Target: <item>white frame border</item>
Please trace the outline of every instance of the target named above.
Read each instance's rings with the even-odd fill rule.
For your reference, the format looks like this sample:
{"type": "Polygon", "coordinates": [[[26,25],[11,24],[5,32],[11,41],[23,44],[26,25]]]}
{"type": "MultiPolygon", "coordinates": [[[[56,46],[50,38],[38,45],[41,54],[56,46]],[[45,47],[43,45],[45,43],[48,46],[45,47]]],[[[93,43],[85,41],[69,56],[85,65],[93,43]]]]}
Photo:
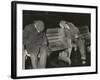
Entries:
{"type": "Polygon", "coordinates": [[[96,71],[96,37],[95,39],[96,35],[96,9],[92,8],[88,8],[76,7],[68,7],[64,6],[66,7],[57,6],[41,5],[25,4],[17,4],[17,27],[16,25],[17,29],[17,54],[16,52],[17,58],[17,75],[18,77],[25,76],[23,77],[27,76],[31,76],[46,75],[61,74],[79,73],[94,72],[96,71]],[[23,25],[22,22],[23,24],[22,20],[23,22],[22,18],[23,20],[22,16],[22,12],[23,10],[44,11],[64,12],[82,13],[90,13],[91,15],[91,36],[92,34],[91,41],[91,66],[77,67],[72,67],[62,68],[58,69],[60,68],[44,69],[40,69],[22,70],[22,54],[21,56],[22,52],[22,31],[23,27],[21,26],[23,25]]]}

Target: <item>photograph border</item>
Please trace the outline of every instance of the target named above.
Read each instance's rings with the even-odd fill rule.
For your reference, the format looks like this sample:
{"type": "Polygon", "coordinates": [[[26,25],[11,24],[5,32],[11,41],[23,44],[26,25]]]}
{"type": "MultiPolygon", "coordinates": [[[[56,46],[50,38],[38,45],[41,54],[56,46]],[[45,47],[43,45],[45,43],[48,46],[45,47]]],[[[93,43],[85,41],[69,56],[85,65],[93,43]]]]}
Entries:
{"type": "Polygon", "coordinates": [[[83,75],[88,74],[97,74],[98,72],[98,51],[97,53],[98,47],[98,38],[97,40],[98,36],[98,31],[97,33],[98,29],[97,25],[98,23],[98,7],[96,6],[80,5],[76,5],[68,4],[62,4],[50,3],[46,3],[32,2],[17,1],[12,1],[11,4],[11,78],[15,79],[26,78],[31,78],[46,77],[60,76],[75,75],[81,75],[85,74],[83,75]],[[17,44],[16,46],[17,42],[17,13],[16,15],[17,11],[17,4],[27,4],[42,5],[57,6],[73,7],[75,7],[88,8],[92,8],[96,9],[96,71],[95,72],[91,72],[77,73],[63,74],[58,74],[44,75],[30,76],[24,76],[18,77],[17,74],[17,65],[16,67],[17,63],[17,59],[16,61],[17,57],[17,44]]]}

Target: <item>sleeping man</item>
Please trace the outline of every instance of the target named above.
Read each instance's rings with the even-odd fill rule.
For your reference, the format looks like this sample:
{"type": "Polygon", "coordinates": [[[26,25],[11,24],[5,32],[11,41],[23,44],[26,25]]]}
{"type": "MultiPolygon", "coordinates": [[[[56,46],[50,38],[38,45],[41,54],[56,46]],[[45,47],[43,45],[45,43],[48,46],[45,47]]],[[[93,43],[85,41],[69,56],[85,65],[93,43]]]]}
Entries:
{"type": "Polygon", "coordinates": [[[37,68],[45,68],[46,66],[47,52],[47,41],[44,31],[45,27],[44,22],[40,20],[37,20],[33,22],[33,23],[26,26],[23,32],[23,40],[24,48],[28,53],[29,55],[30,53],[31,63],[32,61],[32,66],[34,69],[37,68]]]}
{"type": "Polygon", "coordinates": [[[80,33],[78,28],[73,24],[64,20],[63,20],[61,21],[60,21],[59,25],[63,30],[65,37],[64,36],[65,40],[64,38],[64,43],[66,47],[66,48],[63,52],[59,53],[59,59],[60,59],[66,62],[70,65],[71,65],[71,59],[70,58],[72,49],[74,46],[74,50],[77,50],[77,46],[79,48],[81,56],[81,59],[84,60],[86,59],[85,51],[84,42],[80,37],[80,33]]]}

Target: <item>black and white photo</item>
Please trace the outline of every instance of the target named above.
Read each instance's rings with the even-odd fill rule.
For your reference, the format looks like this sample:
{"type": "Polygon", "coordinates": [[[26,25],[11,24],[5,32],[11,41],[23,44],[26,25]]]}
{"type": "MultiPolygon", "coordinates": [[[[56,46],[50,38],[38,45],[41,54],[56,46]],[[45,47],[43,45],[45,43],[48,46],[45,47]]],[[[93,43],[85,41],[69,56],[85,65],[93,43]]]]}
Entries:
{"type": "Polygon", "coordinates": [[[12,2],[12,50],[12,78],[16,78],[35,77],[39,77],[54,76],[67,75],[82,74],[86,74],[97,73],[97,46],[97,39],[96,35],[97,35],[96,31],[97,27],[97,7],[95,6],[88,6],[74,5],[54,4],[39,3],[25,2],[19,2],[16,1],[12,2]]]}

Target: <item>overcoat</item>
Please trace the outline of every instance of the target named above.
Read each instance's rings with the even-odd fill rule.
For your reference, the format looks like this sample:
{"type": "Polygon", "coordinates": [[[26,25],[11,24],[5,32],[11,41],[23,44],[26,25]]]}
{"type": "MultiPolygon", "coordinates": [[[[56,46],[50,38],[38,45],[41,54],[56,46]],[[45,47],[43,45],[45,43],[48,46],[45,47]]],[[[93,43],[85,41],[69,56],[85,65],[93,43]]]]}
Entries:
{"type": "Polygon", "coordinates": [[[46,46],[47,44],[45,33],[41,32],[38,32],[35,27],[33,22],[32,24],[30,24],[24,28],[23,35],[23,43],[27,50],[29,54],[36,54],[36,56],[39,52],[40,48],[46,46]]]}

